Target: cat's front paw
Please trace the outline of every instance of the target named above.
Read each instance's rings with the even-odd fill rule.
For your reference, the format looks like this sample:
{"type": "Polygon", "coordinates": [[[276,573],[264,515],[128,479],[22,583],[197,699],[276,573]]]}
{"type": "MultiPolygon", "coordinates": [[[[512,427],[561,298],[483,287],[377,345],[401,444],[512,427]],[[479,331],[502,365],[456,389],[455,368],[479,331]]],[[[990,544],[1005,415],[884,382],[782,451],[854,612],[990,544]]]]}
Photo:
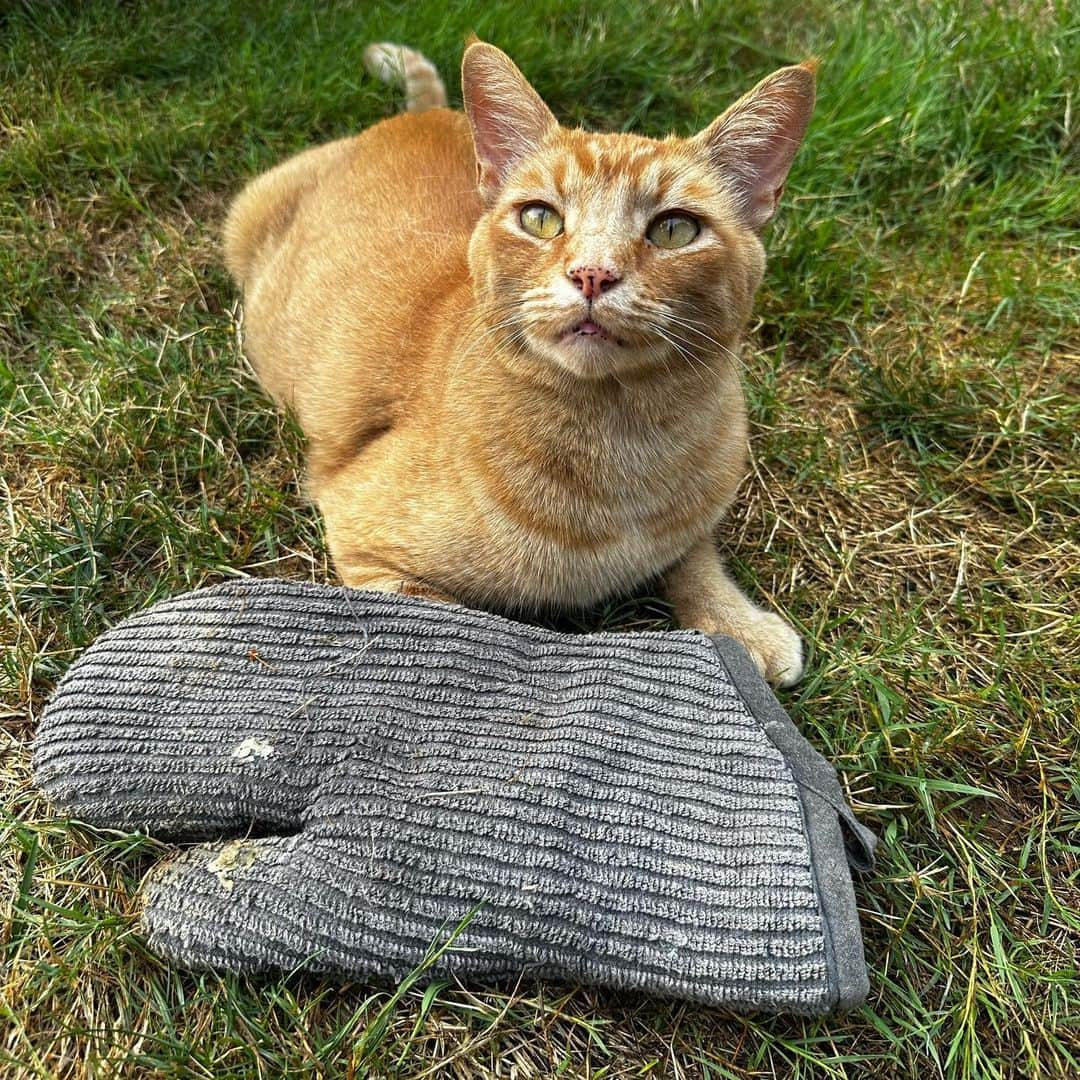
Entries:
{"type": "Polygon", "coordinates": [[[803,674],[802,642],[795,630],[780,616],[774,613],[759,611],[750,619],[725,631],[742,643],[764,677],[773,684],[782,687],[794,686],[803,674]]]}

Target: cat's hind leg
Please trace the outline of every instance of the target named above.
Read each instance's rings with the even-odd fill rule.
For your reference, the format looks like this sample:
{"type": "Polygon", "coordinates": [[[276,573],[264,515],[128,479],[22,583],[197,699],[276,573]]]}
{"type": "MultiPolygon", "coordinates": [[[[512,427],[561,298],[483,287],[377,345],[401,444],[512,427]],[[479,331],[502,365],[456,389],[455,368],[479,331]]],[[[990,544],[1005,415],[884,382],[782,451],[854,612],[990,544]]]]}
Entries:
{"type": "Polygon", "coordinates": [[[396,593],[449,603],[457,603],[456,598],[428,582],[416,577],[373,562],[369,564],[334,560],[342,583],[352,588],[381,592],[396,593]]]}

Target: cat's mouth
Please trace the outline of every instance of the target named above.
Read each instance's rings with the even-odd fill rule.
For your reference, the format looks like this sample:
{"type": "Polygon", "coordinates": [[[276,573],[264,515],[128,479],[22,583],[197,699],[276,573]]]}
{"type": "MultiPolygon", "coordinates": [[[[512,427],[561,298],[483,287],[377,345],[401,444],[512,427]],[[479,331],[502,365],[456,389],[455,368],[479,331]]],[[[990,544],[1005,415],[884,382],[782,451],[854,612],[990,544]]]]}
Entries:
{"type": "Polygon", "coordinates": [[[573,326],[562,335],[562,342],[566,343],[574,339],[585,339],[595,342],[609,342],[616,345],[623,344],[617,337],[599,323],[590,318],[582,321],[573,326]]]}

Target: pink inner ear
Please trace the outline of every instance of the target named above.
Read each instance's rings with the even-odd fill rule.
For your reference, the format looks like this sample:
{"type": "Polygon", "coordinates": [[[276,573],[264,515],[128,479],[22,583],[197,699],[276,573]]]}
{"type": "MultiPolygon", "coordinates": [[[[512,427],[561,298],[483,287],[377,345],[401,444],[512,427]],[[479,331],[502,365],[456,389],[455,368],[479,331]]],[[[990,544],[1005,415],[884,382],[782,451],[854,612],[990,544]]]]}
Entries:
{"type": "Polygon", "coordinates": [[[792,146],[789,138],[775,134],[766,146],[749,148],[738,182],[756,227],[766,224],[774,215],[785,186],[786,179],[799,144],[792,146]]]}
{"type": "Polygon", "coordinates": [[[527,143],[516,128],[513,107],[510,102],[494,100],[483,85],[477,87],[470,101],[469,116],[472,123],[474,142],[482,177],[486,170],[493,173],[492,179],[500,183],[512,169],[514,165],[527,151],[527,143]]]}

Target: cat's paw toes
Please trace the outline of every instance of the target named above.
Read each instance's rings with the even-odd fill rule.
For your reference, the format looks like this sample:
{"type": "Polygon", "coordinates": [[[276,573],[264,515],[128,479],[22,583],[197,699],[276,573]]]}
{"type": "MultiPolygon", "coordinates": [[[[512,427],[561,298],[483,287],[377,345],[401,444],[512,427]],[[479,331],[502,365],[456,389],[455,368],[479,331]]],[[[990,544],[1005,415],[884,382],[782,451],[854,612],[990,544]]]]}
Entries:
{"type": "Polygon", "coordinates": [[[803,672],[803,652],[801,639],[794,629],[779,615],[769,612],[761,612],[749,625],[742,627],[737,635],[747,649],[762,675],[770,682],[781,687],[790,687],[798,682],[803,672]]]}

